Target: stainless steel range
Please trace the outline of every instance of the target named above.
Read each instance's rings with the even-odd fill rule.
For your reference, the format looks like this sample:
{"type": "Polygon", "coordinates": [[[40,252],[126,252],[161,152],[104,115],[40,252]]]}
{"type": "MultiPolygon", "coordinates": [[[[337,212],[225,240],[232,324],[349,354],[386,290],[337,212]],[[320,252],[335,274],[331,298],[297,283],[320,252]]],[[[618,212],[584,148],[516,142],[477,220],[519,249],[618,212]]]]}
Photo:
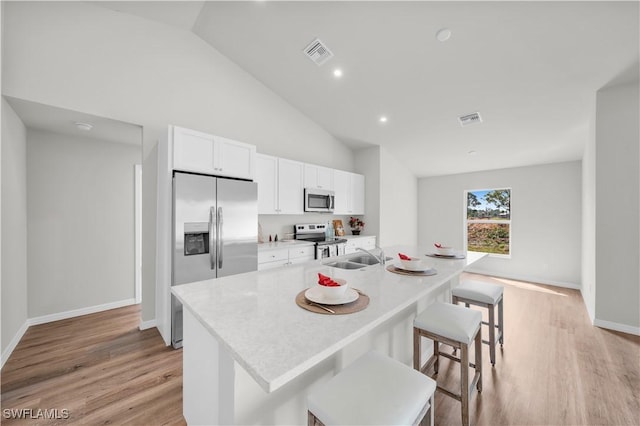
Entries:
{"type": "Polygon", "coordinates": [[[315,224],[298,224],[294,225],[294,239],[301,241],[309,241],[315,243],[315,258],[319,259],[339,256],[345,254],[346,239],[341,239],[326,235],[327,231],[327,223],[317,223],[315,224]]]}

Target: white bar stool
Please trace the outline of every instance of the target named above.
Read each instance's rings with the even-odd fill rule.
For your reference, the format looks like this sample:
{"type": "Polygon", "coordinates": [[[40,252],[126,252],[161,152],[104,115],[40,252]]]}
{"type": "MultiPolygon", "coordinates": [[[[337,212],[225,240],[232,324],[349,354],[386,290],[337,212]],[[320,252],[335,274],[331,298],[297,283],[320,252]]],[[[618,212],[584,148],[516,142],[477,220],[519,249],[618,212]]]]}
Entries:
{"type": "Polygon", "coordinates": [[[452,303],[457,305],[459,302],[463,302],[467,308],[471,305],[483,307],[488,309],[488,322],[481,322],[489,327],[489,340],[483,340],[483,343],[488,344],[490,348],[490,360],[492,365],[495,366],[496,358],[495,351],[497,338],[502,348],[504,339],[503,312],[503,295],[504,287],[499,285],[492,284],[479,281],[465,280],[457,287],[452,290],[452,303]],[[495,306],[498,305],[498,324],[495,323],[495,306]],[[497,337],[495,330],[498,329],[497,337]]]}
{"type": "Polygon", "coordinates": [[[440,355],[460,363],[461,368],[460,381],[460,393],[454,393],[438,385],[437,390],[461,402],[462,425],[468,426],[470,422],[469,417],[469,399],[475,385],[478,392],[482,392],[482,358],[481,335],[480,331],[482,316],[480,312],[451,304],[439,302],[435,302],[427,308],[414,319],[414,353],[413,357],[415,369],[426,374],[433,364],[434,370],[434,378],[438,373],[440,355]],[[421,364],[421,340],[422,336],[433,340],[433,353],[422,367],[421,364]],[[440,342],[460,350],[460,359],[446,353],[440,352],[439,347],[440,342]],[[469,363],[469,345],[475,341],[475,364],[469,363]],[[469,383],[469,365],[475,369],[475,373],[470,385],[469,383]]]}
{"type": "Polygon", "coordinates": [[[321,385],[308,396],[308,425],[407,425],[426,424],[433,425],[434,412],[433,408],[436,383],[428,377],[395,360],[371,350],[341,371],[327,382],[321,385]]]}

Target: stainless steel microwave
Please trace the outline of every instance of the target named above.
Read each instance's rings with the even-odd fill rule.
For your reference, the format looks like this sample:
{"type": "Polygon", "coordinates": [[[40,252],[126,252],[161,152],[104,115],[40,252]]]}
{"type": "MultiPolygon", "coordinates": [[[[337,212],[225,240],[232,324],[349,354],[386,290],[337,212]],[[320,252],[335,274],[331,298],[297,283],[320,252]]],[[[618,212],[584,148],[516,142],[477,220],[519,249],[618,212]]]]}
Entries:
{"type": "Polygon", "coordinates": [[[335,200],[334,191],[311,188],[305,188],[304,193],[304,212],[334,212],[335,200]]]}

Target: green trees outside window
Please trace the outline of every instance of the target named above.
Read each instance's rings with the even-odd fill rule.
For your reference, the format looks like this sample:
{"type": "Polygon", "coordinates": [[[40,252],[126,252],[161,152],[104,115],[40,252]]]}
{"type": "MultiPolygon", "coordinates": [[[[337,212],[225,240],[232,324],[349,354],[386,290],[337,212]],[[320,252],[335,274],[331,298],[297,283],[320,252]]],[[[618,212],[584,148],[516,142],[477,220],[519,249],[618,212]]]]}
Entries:
{"type": "Polygon", "coordinates": [[[466,227],[467,249],[471,251],[481,252],[504,255],[509,255],[511,248],[511,189],[492,189],[488,190],[466,190],[467,208],[466,227]]]}

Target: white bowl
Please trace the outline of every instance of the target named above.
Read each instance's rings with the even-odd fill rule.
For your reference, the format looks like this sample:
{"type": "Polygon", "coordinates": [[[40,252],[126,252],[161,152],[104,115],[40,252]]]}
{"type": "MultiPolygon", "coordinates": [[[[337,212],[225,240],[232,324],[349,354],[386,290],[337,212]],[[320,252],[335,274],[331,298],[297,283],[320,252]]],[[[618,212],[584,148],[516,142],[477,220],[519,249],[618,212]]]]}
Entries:
{"type": "Polygon", "coordinates": [[[322,285],[318,283],[317,286],[319,289],[321,294],[328,299],[338,299],[342,297],[345,293],[348,287],[346,280],[337,278],[332,279],[340,285],[338,286],[328,286],[322,285]]]}
{"type": "Polygon", "coordinates": [[[451,256],[455,254],[455,251],[453,247],[436,247],[436,253],[439,255],[447,256],[451,256]]]}
{"type": "Polygon", "coordinates": [[[426,263],[424,259],[416,259],[418,260],[406,261],[401,261],[402,266],[401,268],[408,271],[419,272],[423,272],[432,268],[426,263]]]}
{"type": "Polygon", "coordinates": [[[422,265],[422,261],[423,259],[416,257],[411,257],[411,259],[409,260],[405,260],[401,259],[401,262],[404,268],[408,270],[418,270],[422,265]]]}

